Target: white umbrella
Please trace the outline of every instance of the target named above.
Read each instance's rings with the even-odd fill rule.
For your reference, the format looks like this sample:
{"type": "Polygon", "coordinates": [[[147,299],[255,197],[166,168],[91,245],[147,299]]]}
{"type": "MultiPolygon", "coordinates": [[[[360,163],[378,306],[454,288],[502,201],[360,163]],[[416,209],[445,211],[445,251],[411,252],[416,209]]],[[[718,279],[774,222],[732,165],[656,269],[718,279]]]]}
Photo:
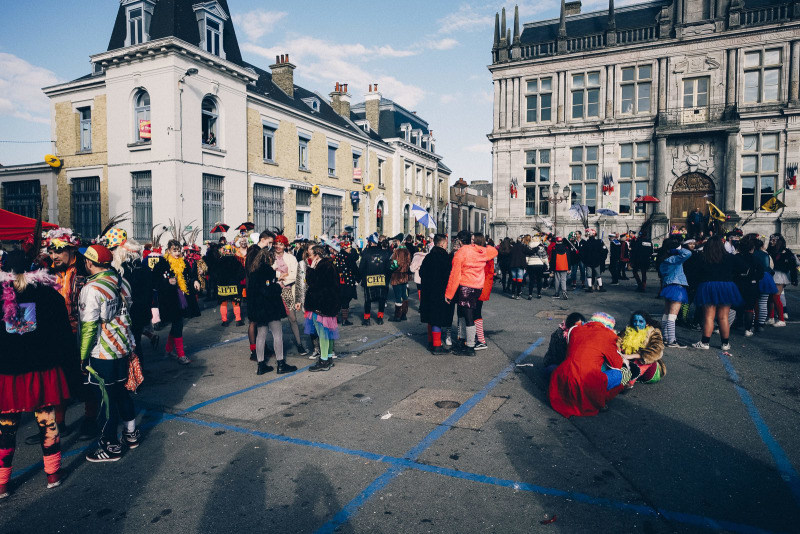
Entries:
{"type": "Polygon", "coordinates": [[[429,229],[436,229],[437,227],[436,221],[430,215],[425,209],[415,204],[412,204],[411,212],[417,222],[429,229]]]}

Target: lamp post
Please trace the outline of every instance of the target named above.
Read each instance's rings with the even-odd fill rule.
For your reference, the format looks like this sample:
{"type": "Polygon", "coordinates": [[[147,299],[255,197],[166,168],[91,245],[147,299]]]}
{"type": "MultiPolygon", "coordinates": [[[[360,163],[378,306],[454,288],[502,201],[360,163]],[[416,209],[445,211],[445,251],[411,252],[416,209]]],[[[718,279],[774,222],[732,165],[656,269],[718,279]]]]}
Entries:
{"type": "Polygon", "coordinates": [[[559,192],[560,185],[557,182],[553,182],[553,195],[551,195],[549,189],[545,190],[545,199],[549,204],[553,206],[553,232],[557,237],[557,205],[562,202],[569,202],[571,198],[571,191],[569,186],[565,185],[560,195],[559,192]]]}
{"type": "MultiPolygon", "coordinates": [[[[463,178],[459,178],[454,185],[458,192],[456,196],[457,196],[458,213],[458,223],[456,233],[464,229],[460,226],[462,226],[462,205],[464,204],[466,191],[468,184],[463,178]]],[[[467,230],[469,230],[469,216],[467,219],[467,230]]]]}

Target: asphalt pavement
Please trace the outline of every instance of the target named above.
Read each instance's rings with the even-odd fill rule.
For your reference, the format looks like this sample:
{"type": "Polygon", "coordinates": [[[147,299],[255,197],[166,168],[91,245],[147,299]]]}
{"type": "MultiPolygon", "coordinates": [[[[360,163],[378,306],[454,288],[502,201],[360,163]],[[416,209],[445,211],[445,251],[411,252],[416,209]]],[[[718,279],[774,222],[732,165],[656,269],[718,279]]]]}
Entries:
{"type": "MultiPolygon", "coordinates": [[[[330,372],[308,373],[312,361],[289,350],[288,361],[300,368],[294,374],[257,376],[249,355],[246,327],[220,327],[218,310],[211,308],[185,326],[186,346],[194,362],[186,367],[163,357],[164,329],[159,351],[144,350],[145,381],[135,399],[143,432],[142,445],[113,464],[89,464],[83,457],[90,442],[79,440],[75,431],[62,440],[66,478],[60,488],[46,490],[40,448],[23,442],[36,431],[30,415],[20,429],[10,497],[0,501],[0,533],[270,532],[418,533],[531,532],[797,532],[800,521],[800,415],[800,322],[750,338],[734,333],[730,354],[721,353],[718,335],[711,339],[712,350],[666,349],[667,376],[657,385],[638,384],[596,417],[564,419],[549,407],[541,362],[550,334],[568,312],[609,311],[622,329],[633,311],[641,308],[660,318],[663,306],[654,289],[638,294],[630,281],[601,293],[569,292],[569,301],[551,299],[511,300],[497,286],[484,311],[488,348],[472,357],[428,354],[415,300],[406,322],[360,327],[361,303],[351,306],[354,325],[343,327],[334,348],[338,356],[330,372]]],[[[789,293],[789,316],[800,318],[800,292],[789,293]]],[[[76,431],[83,407],[73,406],[67,412],[67,425],[76,431]]],[[[679,329],[679,339],[697,341],[700,332],[679,329]]]]}

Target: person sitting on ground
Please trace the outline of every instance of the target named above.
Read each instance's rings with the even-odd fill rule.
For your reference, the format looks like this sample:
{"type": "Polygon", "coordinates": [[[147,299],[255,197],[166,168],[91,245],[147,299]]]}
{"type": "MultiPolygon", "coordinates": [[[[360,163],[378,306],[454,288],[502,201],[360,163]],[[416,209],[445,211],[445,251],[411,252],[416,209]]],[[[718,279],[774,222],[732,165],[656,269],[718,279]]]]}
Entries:
{"type": "Polygon", "coordinates": [[[550,378],[548,395],[552,408],[564,417],[577,416],[592,416],[605,409],[607,402],[615,397],[632,377],[631,371],[624,365],[624,360],[618,351],[616,334],[613,329],[615,325],[615,319],[606,313],[598,312],[593,315],[587,323],[570,330],[568,334],[567,358],[554,370],[550,378]]]}
{"type": "MultiPolygon", "coordinates": [[[[635,311],[631,316],[629,323],[623,334],[619,335],[619,350],[623,358],[640,369],[639,380],[645,383],[657,383],[666,373],[666,368],[662,359],[664,351],[664,343],[660,326],[650,315],[642,311],[635,311]]],[[[632,388],[637,379],[633,377],[626,385],[627,390],[632,388]]]]}
{"type": "Polygon", "coordinates": [[[561,323],[557,329],[551,334],[548,349],[544,357],[543,364],[548,375],[560,364],[565,360],[567,353],[567,339],[569,331],[575,326],[579,326],[587,321],[581,313],[573,312],[566,317],[565,321],[561,323]]]}

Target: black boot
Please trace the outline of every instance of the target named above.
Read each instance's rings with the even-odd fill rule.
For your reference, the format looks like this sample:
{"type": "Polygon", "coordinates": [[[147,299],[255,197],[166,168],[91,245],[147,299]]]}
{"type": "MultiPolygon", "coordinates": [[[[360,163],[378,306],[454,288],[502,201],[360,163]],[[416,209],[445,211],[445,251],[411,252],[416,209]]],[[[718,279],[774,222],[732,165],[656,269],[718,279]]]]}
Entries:
{"type": "Polygon", "coordinates": [[[308,351],[302,343],[296,343],[295,345],[298,355],[299,355],[303,356],[308,354],[308,351]]]}
{"type": "Polygon", "coordinates": [[[275,369],[271,366],[267,365],[266,361],[263,361],[258,363],[257,368],[257,375],[262,375],[269,372],[273,371],[275,369]]]}
{"type": "Polygon", "coordinates": [[[277,374],[283,374],[293,372],[297,370],[297,367],[286,363],[285,360],[278,360],[277,363],[277,374]]]}
{"type": "Polygon", "coordinates": [[[252,350],[250,356],[250,360],[253,361],[257,361],[257,355],[255,350],[252,350]]]}
{"type": "Polygon", "coordinates": [[[384,321],[383,317],[379,316],[378,315],[375,319],[376,324],[381,325],[385,322],[384,321]]]}
{"type": "Polygon", "coordinates": [[[394,305],[394,315],[387,320],[390,322],[398,322],[400,321],[401,311],[401,306],[394,305]]]}
{"type": "Polygon", "coordinates": [[[364,317],[361,322],[362,326],[369,326],[370,324],[370,318],[364,317]]]}
{"type": "Polygon", "coordinates": [[[409,305],[409,301],[405,300],[402,304],[401,309],[401,313],[400,320],[403,321],[407,321],[407,314],[409,305]]]}

